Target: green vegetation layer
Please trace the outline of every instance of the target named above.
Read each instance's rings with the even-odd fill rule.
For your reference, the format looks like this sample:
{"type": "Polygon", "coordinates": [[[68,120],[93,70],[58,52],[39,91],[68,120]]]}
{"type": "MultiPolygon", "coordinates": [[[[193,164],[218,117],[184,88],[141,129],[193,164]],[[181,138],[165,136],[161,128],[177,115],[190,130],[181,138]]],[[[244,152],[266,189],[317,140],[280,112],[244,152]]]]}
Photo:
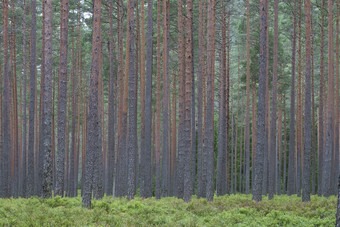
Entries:
{"type": "Polygon", "coordinates": [[[137,198],[129,202],[124,198],[121,199],[106,197],[100,200],[94,200],[92,204],[92,209],[86,209],[81,206],[81,198],[65,198],[57,197],[49,199],[34,198],[26,199],[0,199],[0,226],[153,226],[257,226],[334,226],[335,222],[336,204],[336,197],[324,198],[312,197],[310,203],[302,203],[300,198],[293,196],[276,196],[273,201],[269,201],[264,197],[263,201],[259,203],[252,201],[250,195],[229,195],[231,196],[215,197],[213,202],[208,202],[204,199],[196,199],[196,196],[190,203],[185,203],[181,200],[174,198],[166,198],[158,200],[137,198]]]}

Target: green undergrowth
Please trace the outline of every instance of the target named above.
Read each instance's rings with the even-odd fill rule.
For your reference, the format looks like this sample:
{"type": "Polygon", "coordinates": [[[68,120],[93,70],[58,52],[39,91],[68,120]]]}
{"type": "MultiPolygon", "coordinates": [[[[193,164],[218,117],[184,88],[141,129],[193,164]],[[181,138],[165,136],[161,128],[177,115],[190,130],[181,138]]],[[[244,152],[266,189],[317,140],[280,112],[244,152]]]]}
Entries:
{"type": "Polygon", "coordinates": [[[47,199],[43,199],[34,197],[27,199],[0,199],[0,226],[334,226],[335,222],[336,204],[336,197],[324,198],[312,196],[311,202],[305,203],[301,203],[301,198],[294,196],[276,196],[273,200],[269,201],[264,197],[263,201],[258,203],[251,200],[251,195],[229,195],[221,197],[215,197],[213,202],[208,202],[204,199],[197,199],[193,197],[192,201],[184,204],[183,200],[171,197],[158,200],[153,198],[147,199],[136,198],[132,201],[128,201],[124,198],[118,199],[119,198],[105,197],[100,200],[94,200],[91,209],[86,209],[81,206],[81,198],[64,198],[58,197],[47,199]]]}

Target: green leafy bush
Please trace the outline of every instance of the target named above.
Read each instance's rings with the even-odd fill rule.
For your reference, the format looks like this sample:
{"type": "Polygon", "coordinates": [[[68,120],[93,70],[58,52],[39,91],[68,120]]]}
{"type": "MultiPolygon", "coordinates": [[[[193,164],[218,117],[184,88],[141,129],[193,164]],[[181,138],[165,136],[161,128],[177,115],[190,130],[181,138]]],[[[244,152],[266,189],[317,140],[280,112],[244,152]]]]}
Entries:
{"type": "Polygon", "coordinates": [[[47,199],[43,199],[34,197],[27,199],[22,198],[16,199],[0,199],[0,226],[150,226],[154,225],[161,226],[271,226],[334,226],[335,222],[336,204],[336,197],[324,198],[312,196],[312,201],[308,203],[302,203],[300,198],[296,196],[276,196],[271,202],[264,198],[263,202],[257,203],[251,200],[251,195],[227,195],[220,197],[215,197],[214,202],[208,202],[204,199],[198,199],[194,196],[191,202],[185,203],[181,200],[173,197],[156,200],[154,198],[144,199],[137,197],[133,200],[129,201],[125,198],[117,198],[105,197],[100,200],[94,200],[92,204],[92,209],[86,209],[81,206],[81,198],[66,198],[56,197],[47,199]]]}

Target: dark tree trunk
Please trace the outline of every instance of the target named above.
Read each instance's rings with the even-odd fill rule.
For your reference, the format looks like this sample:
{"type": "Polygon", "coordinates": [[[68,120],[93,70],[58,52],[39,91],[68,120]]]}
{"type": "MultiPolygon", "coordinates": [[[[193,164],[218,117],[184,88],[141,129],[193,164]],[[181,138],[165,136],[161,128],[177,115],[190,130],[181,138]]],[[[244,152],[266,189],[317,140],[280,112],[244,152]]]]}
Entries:
{"type": "Polygon", "coordinates": [[[324,133],[323,135],[324,129],[324,102],[324,49],[324,0],[322,0],[321,3],[321,16],[320,47],[321,47],[320,52],[320,74],[319,103],[319,115],[318,119],[319,123],[318,132],[318,183],[318,196],[322,196],[322,179],[323,165],[324,143],[324,133]]]}
{"type": "Polygon", "coordinates": [[[1,173],[1,188],[0,186],[1,193],[1,197],[5,198],[9,198],[11,195],[11,178],[10,174],[11,152],[11,140],[10,117],[11,100],[10,95],[10,79],[9,66],[8,43],[9,39],[8,38],[8,0],[4,0],[2,5],[3,9],[3,39],[4,51],[3,55],[4,59],[3,80],[3,90],[2,88],[3,95],[2,118],[3,122],[2,123],[3,141],[1,165],[2,166],[1,173]]]}
{"type": "Polygon", "coordinates": [[[30,40],[31,44],[30,53],[30,97],[29,118],[29,139],[28,144],[27,177],[27,184],[26,193],[27,197],[31,197],[34,193],[34,187],[35,183],[34,180],[35,170],[34,166],[35,154],[34,150],[35,128],[35,117],[36,87],[36,0],[31,0],[31,13],[32,17],[31,22],[31,35],[30,40]]]}
{"type": "Polygon", "coordinates": [[[21,183],[20,191],[22,196],[25,197],[26,195],[26,183],[27,179],[26,175],[27,173],[26,169],[27,163],[26,161],[27,157],[26,153],[27,151],[27,97],[27,78],[26,57],[26,0],[24,0],[24,5],[23,26],[23,122],[22,135],[21,162],[21,170],[20,185],[21,183]]]}
{"type": "Polygon", "coordinates": [[[214,104],[213,99],[214,89],[214,80],[213,82],[214,74],[214,69],[215,41],[215,0],[208,0],[207,25],[207,100],[205,130],[205,138],[204,147],[206,163],[206,196],[208,201],[212,201],[214,193],[214,104]]]}
{"type": "Polygon", "coordinates": [[[108,195],[112,195],[113,189],[113,183],[115,164],[115,107],[115,83],[116,83],[115,79],[114,56],[114,44],[115,46],[113,35],[113,8],[112,1],[110,1],[109,6],[109,22],[110,26],[109,35],[109,49],[110,67],[109,90],[109,103],[108,128],[108,151],[107,149],[108,154],[107,171],[106,194],[108,195]]]}
{"type": "MultiPolygon", "coordinates": [[[[145,103],[145,145],[144,152],[141,156],[141,193],[141,197],[152,197],[152,185],[151,162],[151,151],[152,143],[151,145],[152,122],[152,76],[153,50],[152,46],[153,24],[152,16],[153,6],[153,0],[148,0],[148,9],[147,32],[147,54],[146,59],[147,57],[146,70],[146,81],[145,94],[146,98],[145,103]]],[[[142,30],[143,32],[144,28],[143,26],[142,30]]],[[[144,17],[141,18],[144,20],[144,17]]]]}
{"type": "Polygon", "coordinates": [[[222,40],[220,60],[220,73],[219,104],[219,123],[218,148],[217,167],[216,190],[218,197],[227,193],[227,180],[226,182],[227,177],[226,175],[227,171],[226,155],[227,150],[226,149],[227,147],[226,138],[227,140],[226,119],[226,62],[226,13],[225,4],[222,3],[223,18],[222,23],[222,40]]]}
{"type": "Polygon", "coordinates": [[[323,159],[322,190],[322,194],[326,197],[330,196],[332,192],[331,187],[332,175],[331,177],[332,160],[334,146],[333,148],[334,131],[333,129],[334,117],[334,72],[334,60],[333,37],[333,15],[332,11],[333,7],[333,1],[328,1],[328,74],[327,107],[326,130],[326,141],[324,154],[323,159]]]}
{"type": "Polygon", "coordinates": [[[94,6],[93,11],[93,27],[92,50],[91,77],[90,91],[89,102],[89,113],[87,117],[87,140],[86,147],[87,145],[85,166],[84,183],[84,189],[82,197],[82,203],[84,207],[91,208],[91,202],[92,190],[94,186],[93,183],[96,182],[95,166],[95,160],[101,152],[101,145],[100,136],[101,128],[100,121],[98,115],[98,82],[100,69],[99,68],[100,63],[101,33],[101,0],[94,0],[93,2],[94,6]]]}
{"type": "Polygon", "coordinates": [[[191,130],[192,130],[191,126],[192,114],[191,109],[192,75],[193,77],[192,70],[192,60],[193,62],[192,55],[192,31],[193,9],[193,4],[192,0],[187,0],[187,12],[186,29],[187,33],[186,42],[186,63],[185,61],[186,66],[185,87],[185,120],[184,125],[185,147],[185,155],[184,178],[184,201],[188,203],[191,199],[192,185],[191,168],[193,168],[191,160],[192,156],[192,151],[191,130]]]}
{"type": "Polygon", "coordinates": [[[255,162],[255,166],[254,170],[255,172],[254,176],[253,195],[253,200],[258,201],[262,201],[262,189],[264,158],[265,140],[267,139],[265,136],[265,104],[266,96],[265,92],[266,80],[266,60],[267,56],[266,56],[267,22],[267,11],[266,0],[261,0],[260,5],[260,13],[261,11],[260,18],[261,27],[260,36],[260,66],[259,81],[258,104],[258,115],[257,138],[256,155],[255,162]]]}
{"type": "Polygon", "coordinates": [[[64,186],[64,181],[65,157],[65,150],[66,146],[65,139],[66,110],[67,96],[67,64],[68,42],[68,22],[69,4],[69,0],[63,0],[61,3],[61,7],[60,40],[60,69],[59,80],[58,113],[58,139],[57,150],[58,150],[57,159],[56,187],[55,191],[56,195],[63,196],[64,186]]]}
{"type": "Polygon", "coordinates": [[[138,140],[137,142],[137,121],[136,110],[137,106],[135,101],[137,97],[136,93],[136,89],[137,83],[136,84],[135,61],[135,49],[134,26],[134,0],[129,0],[128,2],[129,12],[128,16],[129,24],[129,58],[129,109],[128,142],[128,183],[127,196],[128,200],[133,199],[135,191],[136,184],[135,180],[136,176],[136,169],[135,164],[136,166],[135,158],[138,140]]]}
{"type": "Polygon", "coordinates": [[[163,0],[163,105],[162,124],[163,128],[162,133],[162,196],[164,197],[168,196],[169,192],[169,180],[170,180],[169,176],[170,172],[169,165],[169,95],[168,68],[169,62],[168,57],[169,53],[168,46],[168,27],[167,22],[168,18],[167,11],[167,0],[163,0]]]}
{"type": "Polygon", "coordinates": [[[52,83],[53,77],[52,66],[53,62],[52,57],[52,0],[45,0],[45,5],[44,9],[45,13],[45,28],[44,36],[45,34],[44,65],[44,77],[43,108],[44,110],[42,118],[42,142],[43,142],[41,151],[43,155],[43,168],[42,191],[42,195],[45,199],[52,196],[53,177],[52,172],[53,165],[52,162],[52,99],[52,83]]]}
{"type": "Polygon", "coordinates": [[[277,88],[278,66],[278,11],[279,0],[275,0],[274,7],[274,34],[273,65],[273,80],[272,85],[273,83],[272,94],[272,110],[271,114],[270,143],[269,155],[268,188],[269,198],[270,200],[274,198],[275,186],[275,178],[276,170],[275,166],[276,162],[276,133],[277,111],[277,88]]]}
{"type": "Polygon", "coordinates": [[[296,171],[295,162],[295,68],[296,46],[296,9],[295,11],[296,5],[296,0],[294,0],[293,19],[293,26],[292,47],[292,65],[291,72],[292,76],[291,81],[291,90],[290,111],[290,121],[289,148],[289,152],[288,171],[287,192],[288,195],[292,195],[296,192],[295,187],[295,169],[296,171]]]}
{"type": "Polygon", "coordinates": [[[306,54],[305,77],[305,110],[304,125],[305,129],[304,138],[304,156],[303,165],[304,163],[303,170],[302,187],[303,191],[302,196],[302,201],[306,202],[310,200],[310,194],[311,160],[311,151],[312,135],[311,120],[312,122],[311,113],[311,55],[311,4],[310,0],[306,0],[305,3],[306,37],[306,54]]]}

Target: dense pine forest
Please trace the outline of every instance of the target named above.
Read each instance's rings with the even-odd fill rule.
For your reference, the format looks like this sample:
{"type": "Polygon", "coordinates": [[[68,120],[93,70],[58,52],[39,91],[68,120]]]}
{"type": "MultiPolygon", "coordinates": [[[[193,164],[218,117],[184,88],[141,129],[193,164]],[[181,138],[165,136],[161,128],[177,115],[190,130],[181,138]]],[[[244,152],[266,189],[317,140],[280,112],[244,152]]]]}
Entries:
{"type": "MultiPolygon", "coordinates": [[[[339,34],[340,0],[98,0],[71,1],[67,0],[1,0],[0,46],[0,196],[4,203],[16,203],[15,198],[37,198],[52,202],[69,201],[59,197],[81,197],[81,206],[95,209],[99,202],[110,204],[112,197],[123,203],[146,201],[143,206],[157,207],[151,197],[164,202],[172,196],[183,200],[187,210],[201,202],[210,209],[226,200],[239,207],[236,195],[254,205],[263,203],[274,207],[291,199],[296,204],[332,204],[331,223],[340,225],[340,196],[340,173],[340,135],[339,34]]],[[[1,222],[0,211],[0,224],[15,225],[20,223],[1,222]]],[[[298,223],[280,221],[281,225],[298,223]]],[[[163,224],[152,221],[144,225],[163,224]]]]}

